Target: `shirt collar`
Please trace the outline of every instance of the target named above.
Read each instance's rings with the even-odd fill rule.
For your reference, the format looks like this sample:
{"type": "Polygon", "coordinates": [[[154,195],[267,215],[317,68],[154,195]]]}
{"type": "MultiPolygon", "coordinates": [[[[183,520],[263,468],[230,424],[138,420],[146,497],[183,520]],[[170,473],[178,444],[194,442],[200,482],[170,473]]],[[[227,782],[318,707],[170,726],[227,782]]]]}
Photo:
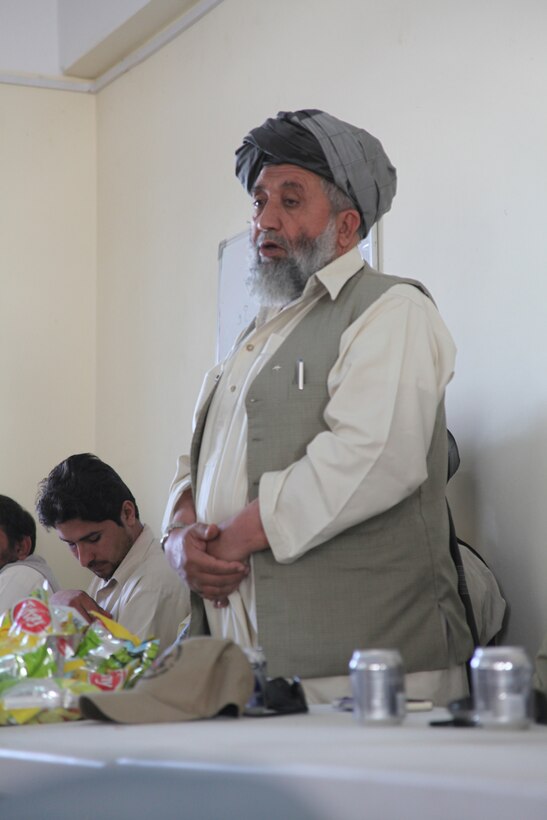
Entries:
{"type": "Polygon", "coordinates": [[[126,555],[109,580],[104,580],[101,589],[108,585],[124,584],[133,572],[136,566],[143,561],[148,550],[154,539],[154,535],[148,526],[144,525],[143,530],[130,548],[126,555]]]}
{"type": "Polygon", "coordinates": [[[364,263],[357,245],[351,249],[351,250],[335,259],[315,274],[310,280],[316,278],[328,292],[332,300],[336,299],[341,290],[348,280],[359,270],[363,267],[364,263]]]}
{"type": "Polygon", "coordinates": [[[352,276],[366,264],[361,255],[357,245],[351,250],[335,259],[309,278],[302,294],[296,300],[281,308],[261,307],[258,311],[255,326],[260,327],[279,312],[300,302],[305,302],[326,290],[334,301],[343,287],[352,276]]]}

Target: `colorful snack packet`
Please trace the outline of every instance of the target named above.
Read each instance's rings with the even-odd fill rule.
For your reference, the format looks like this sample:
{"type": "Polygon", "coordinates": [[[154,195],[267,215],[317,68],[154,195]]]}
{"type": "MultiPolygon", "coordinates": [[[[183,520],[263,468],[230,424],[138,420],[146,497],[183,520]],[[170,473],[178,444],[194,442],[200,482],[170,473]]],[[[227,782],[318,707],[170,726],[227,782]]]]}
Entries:
{"type": "Polygon", "coordinates": [[[31,723],[46,723],[76,720],[81,717],[78,706],[79,696],[96,690],[95,686],[68,679],[46,678],[37,678],[15,682],[0,695],[0,725],[19,725],[31,723]]]}
{"type": "Polygon", "coordinates": [[[15,725],[27,722],[53,722],[78,719],[78,696],[82,693],[131,687],[159,653],[159,641],[153,639],[143,642],[120,624],[95,612],[96,619],[90,625],[71,607],[50,605],[48,592],[39,588],[0,617],[0,725],[15,725]]]}

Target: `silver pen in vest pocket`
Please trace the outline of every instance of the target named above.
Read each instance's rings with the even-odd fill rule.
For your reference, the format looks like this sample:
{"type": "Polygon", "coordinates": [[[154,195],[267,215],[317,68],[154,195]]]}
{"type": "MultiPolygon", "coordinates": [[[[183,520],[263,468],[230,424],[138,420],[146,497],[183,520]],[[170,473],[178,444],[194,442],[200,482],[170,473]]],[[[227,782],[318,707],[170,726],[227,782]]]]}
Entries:
{"type": "Polygon", "coordinates": [[[304,362],[301,358],[297,360],[297,385],[299,390],[304,390],[304,362]]]}

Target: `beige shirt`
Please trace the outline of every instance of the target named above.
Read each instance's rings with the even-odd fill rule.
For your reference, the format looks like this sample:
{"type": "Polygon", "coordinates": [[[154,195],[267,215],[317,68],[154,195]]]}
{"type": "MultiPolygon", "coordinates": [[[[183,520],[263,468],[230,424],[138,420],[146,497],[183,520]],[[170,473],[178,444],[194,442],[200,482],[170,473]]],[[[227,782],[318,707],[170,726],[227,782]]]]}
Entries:
{"type": "MultiPolygon", "coordinates": [[[[272,551],[278,561],[288,563],[334,535],[397,504],[415,490],[426,478],[426,459],[439,403],[454,372],[455,345],[433,302],[413,285],[394,285],[347,328],[340,340],[339,355],[328,377],[329,401],[324,412],[329,429],[310,442],[305,456],[282,471],[263,474],[259,487],[260,514],[272,551]]],[[[247,441],[246,393],[253,379],[301,319],[327,290],[333,300],[346,282],[363,264],[356,247],[311,277],[301,297],[280,310],[262,310],[258,315],[256,329],[231,351],[226,360],[206,374],[196,409],[196,416],[218,377],[222,376],[208,412],[201,448],[195,501],[198,520],[217,523],[238,512],[248,502],[246,463],[247,441]]],[[[229,608],[219,609],[204,601],[212,635],[231,638],[243,646],[255,645],[258,641],[253,571],[230,597],[229,608]]],[[[167,524],[180,494],[189,486],[189,458],[180,457],[163,522],[167,524]]]]}
{"type": "Polygon", "coordinates": [[[153,637],[160,640],[160,649],[164,649],[176,639],[181,622],[188,616],[190,609],[189,592],[169,566],[159,543],[148,526],[144,526],[143,530],[111,578],[106,581],[97,577],[92,580],[87,590],[88,594],[118,622],[143,640],[153,637]]]}

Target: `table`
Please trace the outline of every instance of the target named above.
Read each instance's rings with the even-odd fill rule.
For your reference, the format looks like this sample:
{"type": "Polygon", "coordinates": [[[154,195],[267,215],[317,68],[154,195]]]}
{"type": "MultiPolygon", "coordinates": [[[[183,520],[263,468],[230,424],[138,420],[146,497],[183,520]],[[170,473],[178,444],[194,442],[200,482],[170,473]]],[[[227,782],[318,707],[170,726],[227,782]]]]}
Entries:
{"type": "Polygon", "coordinates": [[[0,727],[0,817],[4,820],[55,816],[61,820],[56,803],[49,810],[41,802],[45,788],[61,791],[71,810],[67,817],[86,819],[86,800],[94,801],[94,811],[88,816],[126,820],[152,817],[145,795],[153,792],[158,820],[174,816],[220,820],[232,817],[244,820],[246,804],[254,810],[248,817],[313,820],[395,820],[415,818],[422,820],[490,820],[544,820],[547,816],[547,727],[535,725],[525,731],[512,731],[428,726],[431,719],[446,716],[444,710],[409,715],[401,726],[371,728],[357,725],[350,714],[336,711],[329,706],[313,706],[308,714],[280,717],[227,719],[180,723],[131,726],[86,721],[45,726],[0,727]],[[193,805],[192,814],[180,814],[181,801],[186,805],[193,791],[205,795],[212,806],[224,806],[220,815],[208,805],[193,805]],[[39,812],[18,814],[14,808],[22,794],[34,793],[39,812]],[[132,808],[108,813],[121,789],[134,793],[132,808]],[[295,814],[280,806],[284,799],[295,802],[295,814]],[[169,800],[178,807],[178,813],[169,814],[169,800]],[[257,812],[256,800],[263,801],[257,812]]]}

